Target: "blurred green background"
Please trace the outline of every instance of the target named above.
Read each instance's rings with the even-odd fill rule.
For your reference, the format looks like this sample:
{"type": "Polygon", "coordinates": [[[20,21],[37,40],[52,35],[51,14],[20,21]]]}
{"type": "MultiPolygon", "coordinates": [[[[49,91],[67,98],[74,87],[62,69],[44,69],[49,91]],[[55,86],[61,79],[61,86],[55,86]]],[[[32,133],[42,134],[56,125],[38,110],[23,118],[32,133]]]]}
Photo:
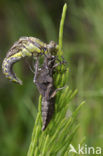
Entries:
{"type": "Polygon", "coordinates": [[[31,137],[32,130],[37,112],[37,107],[39,94],[36,88],[33,83],[33,73],[29,69],[27,64],[23,61],[16,64],[14,68],[17,74],[23,81],[23,86],[18,85],[10,82],[6,79],[2,73],[1,69],[1,65],[4,58],[8,50],[13,44],[17,40],[22,36],[33,36],[39,38],[47,43],[51,40],[58,42],[58,37],[59,25],[61,16],[62,8],[65,2],[68,4],[68,9],[64,29],[64,35],[63,44],[64,56],[68,63],[70,69],[68,83],[71,89],[78,89],[78,94],[71,104],[71,111],[83,100],[87,101],[86,102],[79,115],[78,119],[80,123],[80,127],[78,132],[78,136],[74,140],[75,147],[83,137],[86,136],[85,144],[96,147],[97,146],[103,147],[103,0],[71,0],[65,1],[61,0],[51,0],[53,1],[45,0],[0,0],[0,156],[25,156],[27,152],[31,137]]]}

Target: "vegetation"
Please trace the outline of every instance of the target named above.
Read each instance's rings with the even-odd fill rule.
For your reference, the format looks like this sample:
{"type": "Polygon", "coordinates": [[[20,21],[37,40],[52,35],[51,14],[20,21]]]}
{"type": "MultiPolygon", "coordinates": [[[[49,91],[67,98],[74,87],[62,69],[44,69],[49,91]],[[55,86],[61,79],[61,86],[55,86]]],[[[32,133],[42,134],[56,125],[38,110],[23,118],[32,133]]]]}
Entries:
{"type": "MultiPolygon", "coordinates": [[[[78,126],[76,122],[77,118],[80,126],[78,130],[73,140],[72,139],[72,143],[76,148],[79,142],[80,144],[84,135],[86,136],[85,143],[89,146],[99,146],[103,147],[103,131],[102,116],[103,110],[102,106],[103,88],[103,73],[102,69],[103,67],[103,62],[102,60],[103,56],[102,52],[103,34],[102,36],[103,26],[102,18],[103,10],[103,1],[99,0],[68,0],[68,7],[66,19],[64,27],[64,33],[63,46],[64,56],[67,61],[70,70],[66,80],[69,86],[72,90],[78,89],[78,94],[71,102],[70,97],[73,93],[69,88],[68,95],[70,91],[69,102],[69,108],[67,116],[74,112],[68,121],[68,126],[71,127],[68,131],[74,133],[78,126]],[[77,117],[74,111],[82,100],[86,100],[86,104],[82,108],[77,117]],[[71,126],[70,122],[74,119],[73,125],[71,126]]],[[[10,82],[4,78],[0,69],[0,78],[0,155],[3,156],[22,156],[27,154],[28,149],[31,137],[32,131],[37,114],[37,107],[39,94],[36,88],[32,82],[33,74],[29,70],[27,64],[24,62],[20,62],[15,65],[15,69],[19,76],[22,77],[24,84],[23,86],[19,86],[10,82]]],[[[2,61],[11,45],[22,36],[35,36],[48,43],[51,40],[58,42],[58,32],[59,24],[61,16],[62,8],[65,1],[62,0],[58,1],[41,1],[43,0],[35,1],[12,0],[8,1],[0,1],[0,60],[0,66],[2,61]]],[[[43,152],[45,152],[45,146],[41,145],[43,152]]],[[[46,139],[47,143],[50,136],[47,136],[46,139]]],[[[63,93],[61,91],[57,98],[63,93]]],[[[37,148],[34,152],[38,152],[37,148]]],[[[66,89],[63,92],[65,94],[66,89]]],[[[44,132],[44,135],[48,132],[44,132]]],[[[55,126],[53,131],[55,131],[55,126]]],[[[53,146],[52,139],[51,141],[53,146]]]]}

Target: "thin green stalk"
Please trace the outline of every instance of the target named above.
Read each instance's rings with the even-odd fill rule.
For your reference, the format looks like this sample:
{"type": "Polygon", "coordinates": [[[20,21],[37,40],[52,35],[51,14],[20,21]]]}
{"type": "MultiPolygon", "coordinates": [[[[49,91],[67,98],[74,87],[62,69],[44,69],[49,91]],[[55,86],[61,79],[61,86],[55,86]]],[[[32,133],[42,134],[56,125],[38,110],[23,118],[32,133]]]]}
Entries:
{"type": "Polygon", "coordinates": [[[62,15],[60,23],[59,36],[59,44],[60,56],[62,55],[62,51],[63,43],[62,45],[63,37],[63,31],[65,18],[67,9],[67,4],[65,3],[63,8],[62,15]]]}

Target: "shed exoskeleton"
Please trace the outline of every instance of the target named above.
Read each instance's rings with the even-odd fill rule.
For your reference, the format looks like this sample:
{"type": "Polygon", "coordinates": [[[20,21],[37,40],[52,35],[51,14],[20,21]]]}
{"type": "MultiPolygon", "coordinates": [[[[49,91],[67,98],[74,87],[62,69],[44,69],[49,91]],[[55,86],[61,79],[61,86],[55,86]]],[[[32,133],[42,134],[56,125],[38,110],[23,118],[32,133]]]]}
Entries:
{"type": "Polygon", "coordinates": [[[64,88],[65,87],[56,89],[54,85],[53,75],[54,73],[55,67],[59,65],[60,63],[61,65],[61,62],[57,63],[56,64],[57,56],[49,54],[46,55],[45,55],[43,64],[40,69],[39,67],[39,63],[38,59],[36,60],[35,67],[35,71],[34,82],[36,85],[39,91],[42,96],[42,107],[41,105],[42,110],[40,111],[42,111],[42,115],[43,125],[42,130],[45,130],[49,123],[52,118],[53,115],[55,110],[55,96],[58,90],[60,90],[64,88]]]}

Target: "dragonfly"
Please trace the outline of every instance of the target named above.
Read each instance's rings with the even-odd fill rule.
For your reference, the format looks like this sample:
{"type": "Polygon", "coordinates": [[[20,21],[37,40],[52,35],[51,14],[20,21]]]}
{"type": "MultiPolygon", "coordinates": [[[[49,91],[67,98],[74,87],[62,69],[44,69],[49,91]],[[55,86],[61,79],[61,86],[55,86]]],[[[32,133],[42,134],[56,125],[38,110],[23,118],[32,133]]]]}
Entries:
{"type": "Polygon", "coordinates": [[[21,37],[18,41],[17,40],[9,50],[7,53],[7,54],[3,61],[2,65],[2,69],[3,73],[10,81],[15,82],[21,85],[22,85],[22,82],[16,75],[13,71],[13,65],[17,62],[21,60],[23,58],[27,57],[31,57],[31,56],[36,59],[42,55],[43,54],[51,53],[53,55],[57,55],[58,50],[58,46],[54,41],[50,41],[50,42],[51,43],[47,44],[43,42],[39,39],[34,37],[21,37]]]}

